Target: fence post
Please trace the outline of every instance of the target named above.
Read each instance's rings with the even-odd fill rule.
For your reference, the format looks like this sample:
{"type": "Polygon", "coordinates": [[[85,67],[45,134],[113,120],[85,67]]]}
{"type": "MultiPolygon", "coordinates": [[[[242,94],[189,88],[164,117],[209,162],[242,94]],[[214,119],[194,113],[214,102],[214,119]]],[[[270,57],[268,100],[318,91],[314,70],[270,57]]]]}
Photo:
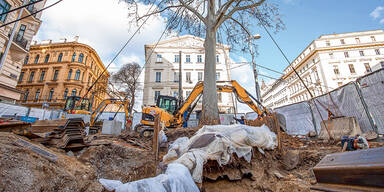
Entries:
{"type": "Polygon", "coordinates": [[[154,118],[154,127],[153,142],[153,146],[152,151],[154,152],[155,158],[155,163],[157,164],[159,152],[159,137],[160,125],[160,121],[159,114],[156,114],[154,118]]]}
{"type": "Polygon", "coordinates": [[[358,83],[358,80],[352,83],[354,84],[360,100],[362,103],[364,110],[366,113],[368,118],[371,125],[371,126],[376,133],[378,133],[378,129],[374,122],[373,118],[370,113],[367,105],[362,94],[360,87],[360,83],[358,83]]]}

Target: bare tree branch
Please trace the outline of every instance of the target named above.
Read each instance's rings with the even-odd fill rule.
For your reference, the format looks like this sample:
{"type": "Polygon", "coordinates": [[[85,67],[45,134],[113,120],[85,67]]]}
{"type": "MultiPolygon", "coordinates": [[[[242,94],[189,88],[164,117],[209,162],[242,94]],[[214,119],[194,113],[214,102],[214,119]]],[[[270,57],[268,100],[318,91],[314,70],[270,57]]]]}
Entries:
{"type": "Polygon", "coordinates": [[[187,3],[183,0],[178,0],[182,5],[196,16],[204,23],[208,22],[205,20],[207,19],[203,17],[197,10],[197,9],[192,8],[189,4],[185,4],[187,3]]]}

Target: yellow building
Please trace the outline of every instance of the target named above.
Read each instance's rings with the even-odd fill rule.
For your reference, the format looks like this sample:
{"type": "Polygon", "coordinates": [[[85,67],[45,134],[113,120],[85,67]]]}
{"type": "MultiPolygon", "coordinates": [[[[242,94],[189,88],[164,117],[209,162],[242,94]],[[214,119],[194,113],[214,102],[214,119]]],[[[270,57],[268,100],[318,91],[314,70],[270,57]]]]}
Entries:
{"type": "MultiPolygon", "coordinates": [[[[44,104],[50,108],[64,109],[65,99],[69,96],[84,96],[89,88],[104,71],[105,67],[94,49],[87,45],[77,42],[77,40],[70,42],[64,41],[52,44],[52,41],[44,41],[40,44],[36,44],[31,46],[29,54],[25,58],[21,73],[19,77],[17,88],[23,91],[23,94],[18,102],[26,106],[33,107],[40,107],[44,104]]],[[[90,90],[86,97],[90,99],[93,109],[105,98],[109,75],[106,70],[94,87],[90,90]]]]}

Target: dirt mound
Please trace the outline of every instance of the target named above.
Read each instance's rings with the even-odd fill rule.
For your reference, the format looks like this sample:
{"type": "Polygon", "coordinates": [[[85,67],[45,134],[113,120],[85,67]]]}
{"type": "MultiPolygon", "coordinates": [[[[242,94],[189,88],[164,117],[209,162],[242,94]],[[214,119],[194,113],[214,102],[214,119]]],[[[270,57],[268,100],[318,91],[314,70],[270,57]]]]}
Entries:
{"type": "Polygon", "coordinates": [[[42,150],[54,154],[57,158],[56,162],[51,161],[39,154],[26,147],[19,145],[16,141],[20,139],[27,142],[31,142],[28,139],[8,133],[0,133],[0,188],[3,191],[88,191],[102,191],[103,187],[95,180],[96,175],[93,169],[77,161],[75,157],[70,157],[60,153],[48,149],[41,145],[35,144],[42,150]]]}
{"type": "Polygon", "coordinates": [[[169,143],[170,142],[175,141],[177,138],[182,137],[189,137],[189,138],[193,136],[195,132],[197,132],[198,131],[200,127],[195,127],[197,128],[180,128],[170,129],[166,131],[166,135],[169,143]]]}
{"type": "Polygon", "coordinates": [[[152,153],[148,151],[131,146],[126,146],[129,144],[123,143],[114,142],[110,145],[93,146],[84,151],[79,158],[79,160],[91,166],[96,172],[97,177],[100,178],[118,180],[122,181],[124,183],[145,178],[154,176],[155,170],[155,166],[152,153]]]}

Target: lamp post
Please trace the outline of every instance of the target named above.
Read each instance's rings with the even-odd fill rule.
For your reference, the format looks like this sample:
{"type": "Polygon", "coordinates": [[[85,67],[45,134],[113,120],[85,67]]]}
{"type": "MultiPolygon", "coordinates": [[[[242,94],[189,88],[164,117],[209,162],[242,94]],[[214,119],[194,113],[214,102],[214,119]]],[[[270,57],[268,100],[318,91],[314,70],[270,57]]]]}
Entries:
{"type": "Polygon", "coordinates": [[[253,48],[252,40],[260,39],[262,37],[258,34],[256,34],[252,36],[249,36],[248,41],[249,46],[252,59],[252,65],[254,76],[255,81],[256,99],[259,101],[261,101],[260,94],[260,89],[258,81],[258,73],[256,68],[255,55],[253,48]]]}

